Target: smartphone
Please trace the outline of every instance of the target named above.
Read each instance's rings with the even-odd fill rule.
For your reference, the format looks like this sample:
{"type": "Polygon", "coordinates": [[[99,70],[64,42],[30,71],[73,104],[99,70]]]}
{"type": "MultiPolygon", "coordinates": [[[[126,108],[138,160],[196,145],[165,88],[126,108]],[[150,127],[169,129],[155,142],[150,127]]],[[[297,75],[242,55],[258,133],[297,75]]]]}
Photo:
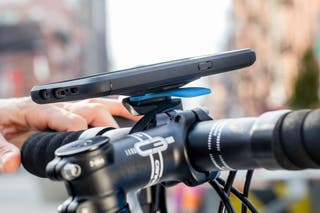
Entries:
{"type": "Polygon", "coordinates": [[[249,48],[221,53],[219,54],[188,58],[138,67],[117,71],[57,82],[33,87],[31,91],[31,98],[37,103],[42,104],[56,102],[80,100],[82,99],[112,95],[120,95],[133,96],[172,89],[178,88],[201,77],[220,73],[238,69],[252,65],[256,59],[255,52],[249,48]]]}

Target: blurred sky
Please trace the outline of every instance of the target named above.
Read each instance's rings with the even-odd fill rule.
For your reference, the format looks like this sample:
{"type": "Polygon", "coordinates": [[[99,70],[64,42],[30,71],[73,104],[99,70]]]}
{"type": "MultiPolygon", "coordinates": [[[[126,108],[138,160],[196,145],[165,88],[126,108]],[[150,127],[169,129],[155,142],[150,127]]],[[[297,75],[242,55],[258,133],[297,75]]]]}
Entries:
{"type": "Polygon", "coordinates": [[[224,49],[227,42],[226,37],[226,33],[231,24],[227,21],[231,11],[231,0],[226,0],[222,1],[216,0],[203,0],[199,1],[195,0],[186,1],[180,0],[173,1],[167,0],[158,1],[142,0],[129,1],[121,0],[107,2],[107,13],[108,17],[107,24],[109,36],[107,42],[110,48],[112,65],[112,70],[125,68],[145,64],[149,64],[162,61],[215,53],[224,49]]]}

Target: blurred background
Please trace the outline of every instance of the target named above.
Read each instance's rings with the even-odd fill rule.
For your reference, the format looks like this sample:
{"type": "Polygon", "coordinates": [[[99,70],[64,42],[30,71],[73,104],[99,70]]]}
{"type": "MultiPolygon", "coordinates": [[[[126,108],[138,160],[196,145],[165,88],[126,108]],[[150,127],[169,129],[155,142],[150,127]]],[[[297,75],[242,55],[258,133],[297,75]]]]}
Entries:
{"type": "MultiPolygon", "coordinates": [[[[197,81],[193,85],[211,87],[213,94],[184,102],[187,108],[203,105],[209,108],[211,114],[216,118],[248,116],[254,116],[270,110],[286,108],[319,108],[320,10],[320,0],[254,0],[233,0],[217,1],[207,0],[173,1],[165,0],[161,1],[139,0],[130,1],[84,0],[0,0],[0,98],[27,96],[33,85],[40,84],[103,72],[108,72],[140,65],[150,64],[169,60],[215,53],[234,49],[251,48],[256,51],[257,61],[252,67],[237,71],[213,76],[197,81]]],[[[269,172],[260,170],[255,173],[251,198],[261,212],[315,212],[319,211],[320,173],[312,170],[301,172],[269,172]]],[[[67,197],[61,184],[56,184],[31,176],[21,169],[17,173],[10,175],[0,174],[0,212],[56,212],[56,206],[67,197]]],[[[190,189],[182,185],[170,189],[168,199],[171,212],[215,212],[220,199],[207,186],[190,189]]],[[[240,175],[237,183],[240,187],[244,177],[240,175]]]]}

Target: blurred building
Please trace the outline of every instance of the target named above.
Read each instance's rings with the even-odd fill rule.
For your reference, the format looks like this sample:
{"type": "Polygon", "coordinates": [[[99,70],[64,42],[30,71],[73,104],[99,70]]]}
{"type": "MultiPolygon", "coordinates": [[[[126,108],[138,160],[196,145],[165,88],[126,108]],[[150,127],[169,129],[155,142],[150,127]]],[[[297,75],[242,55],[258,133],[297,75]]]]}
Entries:
{"type": "Polygon", "coordinates": [[[1,0],[0,6],[0,97],[8,97],[28,95],[30,90],[33,85],[68,79],[89,74],[107,71],[106,36],[105,1],[75,0],[49,1],[51,0],[1,0]]]}
{"type": "MultiPolygon", "coordinates": [[[[31,87],[35,85],[106,71],[108,66],[106,46],[105,1],[77,0],[0,0],[0,98],[11,97],[17,97],[29,95],[31,87]]],[[[4,175],[0,173],[0,212],[31,212],[36,213],[49,212],[56,212],[57,207],[66,195],[62,184],[53,184],[47,180],[40,180],[21,170],[11,175],[4,175]]]]}
{"type": "Polygon", "coordinates": [[[294,82],[298,72],[299,61],[302,54],[309,48],[316,48],[320,30],[320,1],[316,0],[309,0],[305,1],[295,0],[272,0],[268,1],[260,0],[253,1],[247,0],[237,0],[233,2],[233,16],[234,24],[233,37],[231,41],[232,48],[244,48],[248,47],[254,49],[257,55],[257,60],[254,66],[250,67],[248,72],[241,72],[233,77],[233,83],[237,85],[233,91],[238,94],[236,102],[241,108],[243,115],[255,115],[267,110],[284,107],[291,96],[294,82]]]}
{"type": "MultiPolygon", "coordinates": [[[[308,49],[312,49],[317,53],[319,59],[320,24],[320,0],[308,0],[304,1],[294,0],[258,0],[254,1],[246,0],[233,0],[233,33],[230,44],[234,49],[243,48],[251,48],[255,50],[257,57],[256,63],[245,71],[240,71],[236,75],[232,75],[232,93],[237,94],[233,96],[233,107],[239,109],[239,113],[246,116],[251,115],[258,115],[265,111],[288,107],[288,102],[293,93],[295,81],[298,75],[302,57],[308,49]]],[[[277,200],[278,207],[282,205],[282,210],[275,211],[276,202],[267,204],[270,206],[263,208],[267,212],[317,212],[319,208],[317,198],[314,194],[319,194],[319,192],[314,193],[317,189],[314,183],[307,190],[305,194],[301,191],[296,191],[288,192],[285,197],[286,201],[278,197],[277,200]],[[295,198],[290,203],[288,201],[292,195],[301,196],[299,199],[295,198]]],[[[276,178],[276,174],[273,170],[269,178],[263,170],[254,174],[256,179],[263,177],[267,180],[278,180],[287,176],[283,174],[276,178]]],[[[274,191],[279,190],[278,182],[274,182],[272,187],[268,187],[261,190],[262,194],[266,195],[268,190],[274,187],[274,191]]],[[[303,172],[301,183],[307,185],[311,185],[307,174],[303,172]]],[[[285,180],[288,190],[294,190],[293,185],[289,186],[289,181],[285,180]]],[[[297,173],[294,173],[293,180],[297,180],[297,173]]]]}

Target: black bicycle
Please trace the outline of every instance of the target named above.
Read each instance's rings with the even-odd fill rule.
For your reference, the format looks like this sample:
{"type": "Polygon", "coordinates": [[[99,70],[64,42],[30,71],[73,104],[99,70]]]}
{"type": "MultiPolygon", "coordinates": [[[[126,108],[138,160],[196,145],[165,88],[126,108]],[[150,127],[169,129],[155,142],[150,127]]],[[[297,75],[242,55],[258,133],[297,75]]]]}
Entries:
{"type": "Polygon", "coordinates": [[[64,181],[70,198],[57,208],[59,212],[67,213],[72,212],[88,213],[95,212],[130,212],[130,207],[127,201],[127,193],[138,191],[137,199],[143,212],[167,212],[165,200],[165,189],[181,182],[191,187],[209,183],[221,198],[221,203],[217,212],[235,212],[229,197],[233,193],[243,204],[242,209],[243,213],[248,209],[252,212],[258,212],[247,197],[254,168],[297,170],[320,167],[320,146],[318,142],[320,126],[320,110],[301,110],[295,111],[283,110],[264,113],[259,117],[213,120],[205,109],[199,108],[192,110],[182,110],[181,98],[172,98],[172,85],[170,89],[142,98],[134,99],[130,98],[124,99],[124,106],[145,116],[131,128],[114,129],[109,127],[93,128],[84,131],[60,133],[54,132],[41,132],[30,137],[24,144],[22,148],[22,161],[25,168],[34,175],[60,181],[64,181]],[[242,193],[232,186],[237,172],[241,170],[248,170],[242,193]],[[220,171],[230,171],[228,178],[224,181],[220,176],[220,171]]]}

